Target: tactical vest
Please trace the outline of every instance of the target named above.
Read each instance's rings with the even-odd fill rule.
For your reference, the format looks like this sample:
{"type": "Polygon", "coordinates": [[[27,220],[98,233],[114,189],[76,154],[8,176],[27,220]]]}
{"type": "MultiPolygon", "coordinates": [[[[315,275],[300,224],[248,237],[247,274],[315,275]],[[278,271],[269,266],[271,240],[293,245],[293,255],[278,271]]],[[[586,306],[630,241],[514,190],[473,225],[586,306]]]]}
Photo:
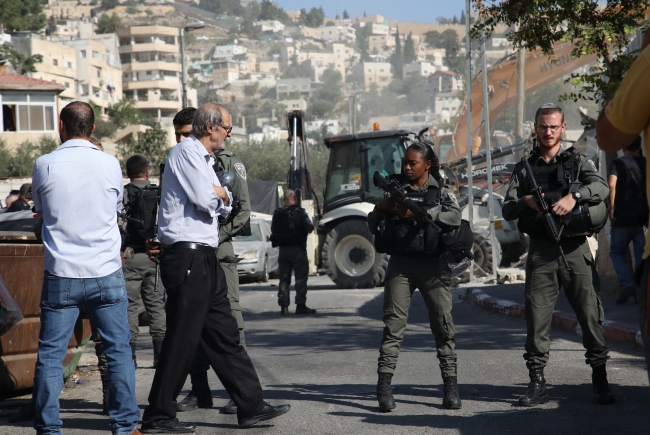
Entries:
{"type": "MultiPolygon", "coordinates": [[[[437,249],[440,234],[438,229],[431,226],[427,223],[411,219],[402,219],[395,215],[387,215],[379,224],[375,236],[375,245],[377,252],[392,255],[434,255],[438,253],[437,249]]],[[[414,191],[408,192],[407,197],[424,209],[441,208],[439,187],[429,185],[427,191],[414,191]]]]}
{"type": "MultiPolygon", "coordinates": [[[[537,184],[541,187],[544,194],[544,198],[550,208],[555,203],[570,192],[576,191],[583,185],[578,181],[580,164],[576,156],[574,147],[571,147],[558,155],[559,164],[536,166],[537,160],[530,162],[537,184]]],[[[570,214],[561,217],[554,215],[558,228],[562,228],[561,238],[583,236],[588,236],[598,232],[603,228],[607,217],[607,209],[606,200],[596,202],[587,202],[577,205],[570,214]]],[[[518,221],[518,227],[520,231],[528,234],[532,239],[549,240],[541,215],[528,207],[521,215],[518,221]]],[[[527,180],[523,180],[529,191],[531,189],[527,180]]],[[[531,158],[537,158],[536,154],[531,158]]]]}

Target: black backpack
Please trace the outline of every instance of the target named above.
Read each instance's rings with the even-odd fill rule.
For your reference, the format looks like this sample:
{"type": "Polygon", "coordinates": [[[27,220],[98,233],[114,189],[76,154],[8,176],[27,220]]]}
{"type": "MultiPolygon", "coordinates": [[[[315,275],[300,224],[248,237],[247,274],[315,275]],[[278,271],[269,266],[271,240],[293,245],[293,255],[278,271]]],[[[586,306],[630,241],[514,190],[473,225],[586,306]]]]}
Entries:
{"type": "Polygon", "coordinates": [[[295,208],[293,207],[283,207],[275,210],[272,221],[271,230],[272,233],[270,238],[273,247],[295,245],[298,243],[298,233],[296,228],[296,224],[294,216],[295,208]]]}
{"type": "Polygon", "coordinates": [[[126,186],[128,197],[128,202],[126,206],[126,215],[131,218],[144,222],[144,224],[131,220],[127,220],[127,232],[130,243],[144,244],[145,240],[153,237],[154,233],[155,222],[157,215],[157,207],[158,185],[151,184],[142,189],[132,184],[127,184],[126,186]]]}

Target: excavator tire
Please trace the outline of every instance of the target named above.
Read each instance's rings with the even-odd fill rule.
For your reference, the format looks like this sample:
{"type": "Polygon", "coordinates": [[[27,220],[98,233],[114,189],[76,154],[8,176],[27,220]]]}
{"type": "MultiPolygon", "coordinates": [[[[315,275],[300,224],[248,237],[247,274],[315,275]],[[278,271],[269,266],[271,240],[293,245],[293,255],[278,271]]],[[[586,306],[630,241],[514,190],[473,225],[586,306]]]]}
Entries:
{"type": "Polygon", "coordinates": [[[473,248],[474,254],[474,272],[475,276],[485,276],[489,274],[493,271],[493,266],[500,264],[502,251],[501,246],[497,241],[496,248],[497,262],[493,261],[492,254],[492,245],[489,230],[475,226],[474,231],[474,244],[473,248]]]}
{"type": "Polygon", "coordinates": [[[382,285],[385,278],[388,259],[388,255],[377,253],[374,248],[374,239],[368,228],[366,221],[359,219],[349,219],[338,224],[329,232],[323,246],[323,265],[330,279],[340,288],[372,288],[382,285]]]}

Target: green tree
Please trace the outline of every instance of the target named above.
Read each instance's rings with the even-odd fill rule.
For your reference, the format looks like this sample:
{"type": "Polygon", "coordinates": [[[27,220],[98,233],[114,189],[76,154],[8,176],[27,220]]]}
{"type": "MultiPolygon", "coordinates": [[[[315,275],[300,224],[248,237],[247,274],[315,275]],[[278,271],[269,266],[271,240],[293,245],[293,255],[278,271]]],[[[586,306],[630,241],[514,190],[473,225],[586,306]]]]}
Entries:
{"type": "Polygon", "coordinates": [[[557,0],[513,1],[494,3],[483,0],[476,0],[476,7],[482,19],[472,27],[472,37],[477,38],[483,29],[489,37],[498,24],[517,25],[517,29],[509,32],[506,36],[516,49],[523,47],[529,50],[541,49],[545,54],[552,56],[554,43],[561,41],[573,41],[575,47],[572,54],[576,56],[584,54],[596,54],[600,61],[587,72],[574,74],[568,79],[578,85],[579,89],[564,96],[574,100],[595,98],[601,100],[606,99],[615,89],[638,53],[625,54],[624,49],[628,44],[629,35],[644,22],[648,2],[644,0],[609,0],[603,8],[601,2],[594,0],[557,0]]]}
{"type": "Polygon", "coordinates": [[[6,32],[19,31],[39,31],[43,29],[46,23],[46,17],[43,11],[43,2],[40,0],[0,0],[0,22],[6,32]]]}
{"type": "Polygon", "coordinates": [[[371,61],[369,50],[368,38],[372,30],[370,26],[365,26],[357,29],[356,32],[356,41],[360,54],[361,61],[371,61]]]}
{"type": "Polygon", "coordinates": [[[300,11],[300,22],[305,26],[314,28],[322,26],[325,18],[325,14],[323,8],[321,7],[318,8],[312,7],[308,13],[304,7],[300,11]]]}
{"type": "Polygon", "coordinates": [[[401,79],[403,75],[403,70],[404,60],[401,43],[399,30],[396,31],[395,38],[395,50],[391,58],[391,63],[393,67],[393,77],[401,79]]]}
{"type": "Polygon", "coordinates": [[[327,68],[321,76],[322,86],[313,93],[308,109],[309,115],[314,118],[323,118],[333,114],[337,106],[343,100],[342,85],[342,76],[340,72],[331,68],[327,68]]]}
{"type": "Polygon", "coordinates": [[[441,37],[440,32],[433,30],[434,31],[429,31],[424,34],[425,36],[425,43],[426,43],[431,47],[436,48],[440,48],[441,46],[441,37]]]}
{"type": "Polygon", "coordinates": [[[127,127],[125,126],[140,124],[151,126],[154,126],[154,120],[152,116],[145,113],[135,107],[135,100],[124,99],[123,100],[109,106],[107,111],[110,121],[119,129],[127,127]]]}
{"type": "Polygon", "coordinates": [[[199,4],[199,8],[222,15],[243,16],[245,12],[245,8],[241,4],[240,0],[200,0],[199,4]]]}
{"type": "Polygon", "coordinates": [[[461,13],[460,17],[459,22],[461,25],[466,25],[466,21],[465,10],[462,10],[461,13]]]}
{"type": "Polygon", "coordinates": [[[123,172],[125,173],[125,165],[128,158],[136,154],[144,156],[150,164],[154,175],[158,175],[160,163],[165,163],[169,149],[166,131],[162,130],[158,123],[151,128],[138,134],[136,138],[132,137],[127,143],[118,144],[117,151],[123,172]]]}
{"type": "Polygon", "coordinates": [[[39,156],[50,153],[59,146],[59,142],[50,136],[43,135],[36,142],[26,141],[21,143],[13,151],[9,149],[5,142],[0,139],[0,177],[26,177],[31,176],[34,163],[39,156]]]}
{"type": "Polygon", "coordinates": [[[458,51],[459,41],[458,35],[456,31],[452,29],[447,29],[440,34],[440,48],[444,48],[446,51],[446,57],[455,56],[458,51]]]}
{"type": "Polygon", "coordinates": [[[107,10],[112,9],[118,6],[119,6],[119,0],[102,0],[101,5],[102,9],[107,10]]]}
{"type": "Polygon", "coordinates": [[[291,25],[293,22],[287,14],[282,8],[278,8],[271,0],[263,0],[261,4],[261,8],[259,16],[258,15],[257,20],[277,20],[285,24],[291,25]]]}
{"type": "Polygon", "coordinates": [[[404,47],[403,54],[404,64],[408,64],[417,60],[417,55],[416,55],[414,43],[412,37],[412,33],[410,33],[406,39],[404,47]]]}
{"type": "Polygon", "coordinates": [[[103,34],[106,33],[112,33],[116,32],[119,28],[123,27],[122,22],[120,18],[114,11],[109,17],[108,13],[104,13],[100,18],[97,25],[97,33],[103,34]]]}
{"type": "Polygon", "coordinates": [[[0,45],[0,61],[5,59],[9,61],[14,69],[19,74],[24,75],[28,73],[33,73],[37,71],[36,66],[37,63],[42,63],[43,59],[42,55],[38,54],[26,57],[13,48],[11,44],[8,43],[0,45]]]}

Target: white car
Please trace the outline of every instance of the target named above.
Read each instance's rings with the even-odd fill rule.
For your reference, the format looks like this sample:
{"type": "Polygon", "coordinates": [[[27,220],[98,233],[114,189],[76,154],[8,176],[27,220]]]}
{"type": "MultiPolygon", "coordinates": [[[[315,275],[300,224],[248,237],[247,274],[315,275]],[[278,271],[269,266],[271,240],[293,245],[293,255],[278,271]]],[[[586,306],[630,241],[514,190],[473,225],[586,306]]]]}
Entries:
{"type": "Polygon", "coordinates": [[[251,236],[238,236],[234,238],[232,243],[235,255],[242,260],[237,265],[238,274],[240,278],[250,278],[264,282],[268,281],[270,275],[278,271],[278,263],[279,249],[272,247],[270,240],[271,231],[270,220],[263,217],[264,215],[255,214],[251,216],[251,236]]]}
{"type": "Polygon", "coordinates": [[[34,227],[39,217],[32,210],[25,210],[23,211],[13,212],[9,213],[5,212],[0,214],[0,231],[14,231],[33,232],[34,227]]]}

